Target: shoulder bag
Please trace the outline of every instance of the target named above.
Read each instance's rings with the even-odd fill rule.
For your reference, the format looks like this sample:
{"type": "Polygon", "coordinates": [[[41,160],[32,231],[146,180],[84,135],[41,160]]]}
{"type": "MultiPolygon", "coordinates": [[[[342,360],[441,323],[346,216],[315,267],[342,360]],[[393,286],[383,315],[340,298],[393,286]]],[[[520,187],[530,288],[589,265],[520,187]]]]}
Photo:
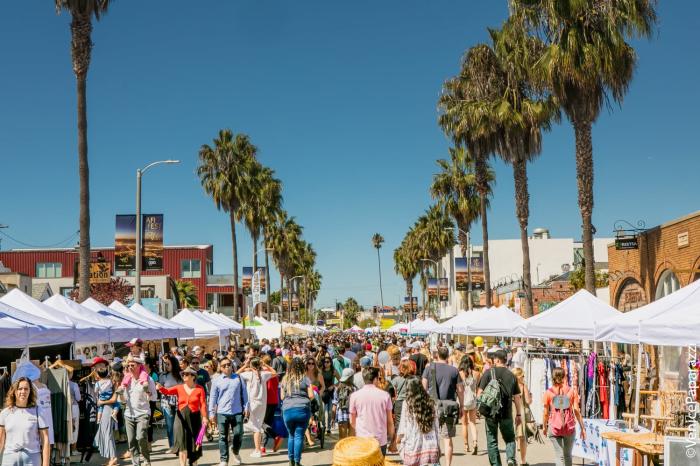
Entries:
{"type": "Polygon", "coordinates": [[[433,382],[431,390],[431,395],[437,404],[438,417],[440,424],[444,424],[453,425],[457,423],[459,416],[459,412],[460,408],[459,403],[455,400],[441,400],[438,393],[438,387],[436,373],[436,363],[432,363],[432,376],[433,382]]]}

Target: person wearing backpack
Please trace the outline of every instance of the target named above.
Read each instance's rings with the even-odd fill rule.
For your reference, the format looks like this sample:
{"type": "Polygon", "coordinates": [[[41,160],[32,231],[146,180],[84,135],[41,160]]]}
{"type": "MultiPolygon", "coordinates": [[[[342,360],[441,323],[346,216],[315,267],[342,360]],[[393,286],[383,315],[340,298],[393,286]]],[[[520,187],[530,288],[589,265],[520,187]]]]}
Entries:
{"type": "Polygon", "coordinates": [[[336,419],[338,425],[339,435],[339,439],[355,435],[350,422],[349,405],[350,397],[357,389],[353,383],[355,372],[350,367],[343,370],[337,389],[333,392],[333,405],[335,409],[336,419]]]}
{"type": "Polygon", "coordinates": [[[523,407],[519,388],[516,378],[506,366],[507,355],[504,350],[500,349],[489,354],[493,359],[494,365],[484,372],[481,377],[477,394],[477,404],[479,412],[485,421],[488,455],[491,466],[502,466],[498,445],[498,432],[500,431],[506,446],[507,466],[517,466],[516,453],[515,432],[512,409],[514,404],[516,408],[515,422],[518,424],[523,422],[523,407]]]}
{"type": "Polygon", "coordinates": [[[557,367],[552,372],[553,385],[544,394],[544,404],[543,429],[547,434],[553,444],[557,466],[572,466],[572,452],[577,421],[579,423],[582,441],[585,441],[585,430],[581,413],[579,407],[579,397],[575,389],[567,386],[565,382],[565,374],[562,368],[557,367]]]}
{"type": "Polygon", "coordinates": [[[453,438],[456,434],[456,425],[463,412],[464,388],[458,369],[448,363],[449,353],[447,347],[440,347],[437,352],[438,359],[426,367],[422,375],[422,384],[428,394],[435,400],[440,428],[440,436],[443,440],[446,462],[446,466],[451,466],[453,453],[453,438]]]}

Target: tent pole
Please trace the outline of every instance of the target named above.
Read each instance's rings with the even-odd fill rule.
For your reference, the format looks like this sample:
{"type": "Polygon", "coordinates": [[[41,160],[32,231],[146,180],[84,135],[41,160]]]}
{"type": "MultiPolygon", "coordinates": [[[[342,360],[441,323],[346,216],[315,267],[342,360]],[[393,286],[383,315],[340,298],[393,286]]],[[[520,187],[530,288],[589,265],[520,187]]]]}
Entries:
{"type": "Polygon", "coordinates": [[[642,356],[643,346],[641,342],[638,345],[637,366],[635,396],[635,404],[634,427],[637,430],[639,426],[640,408],[640,398],[641,380],[641,376],[642,356]]]}

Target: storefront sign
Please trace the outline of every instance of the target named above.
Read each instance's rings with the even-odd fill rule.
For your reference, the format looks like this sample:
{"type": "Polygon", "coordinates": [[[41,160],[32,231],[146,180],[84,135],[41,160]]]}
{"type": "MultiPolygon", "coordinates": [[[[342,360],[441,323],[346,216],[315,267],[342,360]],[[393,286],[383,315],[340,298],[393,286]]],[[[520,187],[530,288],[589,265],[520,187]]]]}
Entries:
{"type": "Polygon", "coordinates": [[[689,235],[688,231],[684,231],[686,232],[679,233],[677,237],[677,244],[679,248],[689,246],[689,235]]]}
{"type": "Polygon", "coordinates": [[[110,263],[106,262],[91,262],[90,267],[89,284],[109,284],[111,279],[110,263]]]}
{"type": "Polygon", "coordinates": [[[616,250],[634,250],[638,249],[638,238],[635,236],[629,236],[627,237],[619,237],[615,239],[615,246],[616,250]]]}

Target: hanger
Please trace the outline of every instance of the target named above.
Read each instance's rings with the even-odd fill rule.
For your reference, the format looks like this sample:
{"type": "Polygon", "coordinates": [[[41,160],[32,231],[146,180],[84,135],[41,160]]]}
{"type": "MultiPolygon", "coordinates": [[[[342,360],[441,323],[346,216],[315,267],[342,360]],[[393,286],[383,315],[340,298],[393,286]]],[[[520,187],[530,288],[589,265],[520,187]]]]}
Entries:
{"type": "Polygon", "coordinates": [[[85,376],[80,379],[79,378],[79,383],[81,383],[90,378],[96,375],[96,373],[93,369],[89,374],[85,376]]]}
{"type": "Polygon", "coordinates": [[[44,367],[46,369],[50,367],[49,355],[45,356],[44,367]]]}

